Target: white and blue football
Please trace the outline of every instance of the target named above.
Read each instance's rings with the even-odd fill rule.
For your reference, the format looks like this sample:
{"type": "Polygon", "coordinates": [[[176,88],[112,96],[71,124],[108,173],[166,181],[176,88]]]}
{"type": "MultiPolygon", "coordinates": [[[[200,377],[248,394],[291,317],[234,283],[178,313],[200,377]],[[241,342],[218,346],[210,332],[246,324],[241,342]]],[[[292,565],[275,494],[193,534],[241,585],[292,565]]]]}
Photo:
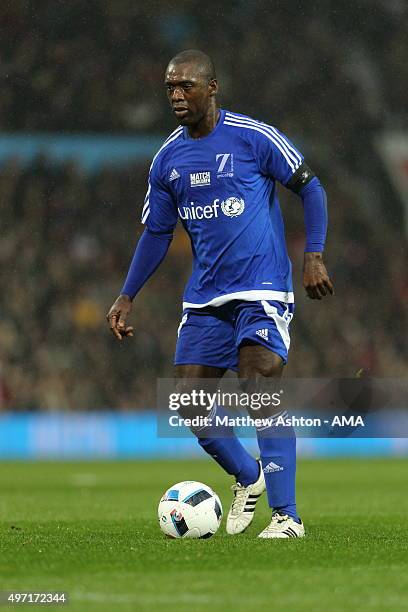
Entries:
{"type": "Polygon", "coordinates": [[[222,507],[220,499],[212,489],[203,483],[192,481],[183,481],[172,486],[163,494],[158,507],[158,517],[161,530],[168,536],[174,538],[208,538],[214,535],[220,526],[222,515],[222,507]]]}

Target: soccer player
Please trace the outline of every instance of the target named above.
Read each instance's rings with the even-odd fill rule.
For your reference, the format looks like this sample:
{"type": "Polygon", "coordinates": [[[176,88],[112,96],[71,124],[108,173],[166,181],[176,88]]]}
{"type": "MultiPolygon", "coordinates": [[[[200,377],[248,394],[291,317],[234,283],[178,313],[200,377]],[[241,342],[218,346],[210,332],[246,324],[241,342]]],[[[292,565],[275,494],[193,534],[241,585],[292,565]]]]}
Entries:
{"type": "MultiPolygon", "coordinates": [[[[165,74],[165,86],[172,111],[179,124],[163,144],[152,161],[147,192],[142,212],[142,223],[146,226],[136,248],[123,289],[107,315],[112,332],[119,340],[134,334],[127,322],[134,298],[165,257],[179,217],[191,240],[193,257],[193,271],[184,292],[183,311],[175,353],[175,376],[180,382],[196,379],[220,379],[228,368],[237,371],[240,380],[254,381],[280,377],[287,360],[290,341],[289,328],[294,309],[290,261],[287,254],[283,222],[276,190],[277,181],[298,195],[303,203],[306,238],[303,274],[303,283],[309,298],[318,300],[334,291],[322,258],[327,228],[327,216],[325,191],[297,148],[276,128],[243,115],[218,108],[216,101],[218,86],[213,61],[201,51],[189,50],[178,54],[170,61],[165,74]]],[[[206,427],[194,431],[202,448],[217,461],[226,472],[235,476],[234,496],[227,520],[227,533],[234,534],[244,531],[252,521],[257,501],[265,489],[272,512],[271,523],[258,535],[262,538],[302,537],[306,531],[296,509],[295,492],[296,448],[295,435],[275,436],[264,429],[257,431],[260,456],[259,462],[248,453],[231,429],[222,437],[215,437],[206,427]]]]}

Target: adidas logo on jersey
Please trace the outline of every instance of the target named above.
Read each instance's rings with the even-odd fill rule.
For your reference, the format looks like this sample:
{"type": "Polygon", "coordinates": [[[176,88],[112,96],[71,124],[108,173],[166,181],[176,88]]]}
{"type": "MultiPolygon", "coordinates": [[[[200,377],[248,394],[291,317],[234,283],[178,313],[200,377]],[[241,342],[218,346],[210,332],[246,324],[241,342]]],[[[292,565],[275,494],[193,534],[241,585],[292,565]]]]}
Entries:
{"type": "Polygon", "coordinates": [[[256,331],[256,334],[265,340],[268,340],[268,329],[260,329],[256,331]]]}
{"type": "Polygon", "coordinates": [[[176,179],[180,178],[180,174],[178,173],[176,169],[173,169],[169,177],[169,180],[170,182],[176,180],[176,179]]]}
{"type": "Polygon", "coordinates": [[[283,471],[284,467],[280,466],[273,462],[271,462],[267,464],[263,470],[264,473],[271,473],[281,471],[283,471]]]}

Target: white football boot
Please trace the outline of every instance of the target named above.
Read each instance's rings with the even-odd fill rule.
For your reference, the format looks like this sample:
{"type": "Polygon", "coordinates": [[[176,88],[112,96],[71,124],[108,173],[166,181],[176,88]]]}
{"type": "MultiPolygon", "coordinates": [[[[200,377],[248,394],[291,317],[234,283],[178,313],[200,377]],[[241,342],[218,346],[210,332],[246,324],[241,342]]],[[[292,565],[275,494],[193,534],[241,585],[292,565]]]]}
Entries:
{"type": "Polygon", "coordinates": [[[265,490],[265,481],[261,463],[259,460],[260,474],[257,481],[245,487],[238,482],[231,487],[234,493],[234,497],[227,518],[226,529],[227,533],[232,535],[242,533],[252,522],[254,515],[255,506],[259,498],[265,490]]]}
{"type": "Polygon", "coordinates": [[[257,536],[260,538],[299,538],[305,536],[305,531],[303,523],[299,523],[289,516],[275,511],[272,515],[272,519],[270,524],[257,536]]]}

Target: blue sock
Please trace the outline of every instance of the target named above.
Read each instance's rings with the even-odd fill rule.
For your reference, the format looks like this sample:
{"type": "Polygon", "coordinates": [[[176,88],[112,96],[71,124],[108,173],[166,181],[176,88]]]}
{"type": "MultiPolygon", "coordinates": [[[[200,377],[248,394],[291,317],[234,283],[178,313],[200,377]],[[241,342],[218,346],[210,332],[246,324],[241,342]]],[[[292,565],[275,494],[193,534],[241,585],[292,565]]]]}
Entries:
{"type": "MultiPolygon", "coordinates": [[[[259,464],[247,451],[235,435],[232,427],[228,426],[217,426],[213,425],[194,432],[198,439],[200,445],[227,473],[235,476],[237,482],[245,486],[253,483],[259,478],[259,464]]],[[[215,417],[215,412],[220,416],[228,414],[218,405],[211,416],[215,417]]]]}
{"type": "Polygon", "coordinates": [[[293,428],[284,426],[272,426],[257,431],[258,442],[263,471],[264,473],[269,506],[275,510],[279,511],[292,517],[299,522],[300,520],[297,514],[296,505],[295,487],[296,471],[296,437],[293,428]]]}

